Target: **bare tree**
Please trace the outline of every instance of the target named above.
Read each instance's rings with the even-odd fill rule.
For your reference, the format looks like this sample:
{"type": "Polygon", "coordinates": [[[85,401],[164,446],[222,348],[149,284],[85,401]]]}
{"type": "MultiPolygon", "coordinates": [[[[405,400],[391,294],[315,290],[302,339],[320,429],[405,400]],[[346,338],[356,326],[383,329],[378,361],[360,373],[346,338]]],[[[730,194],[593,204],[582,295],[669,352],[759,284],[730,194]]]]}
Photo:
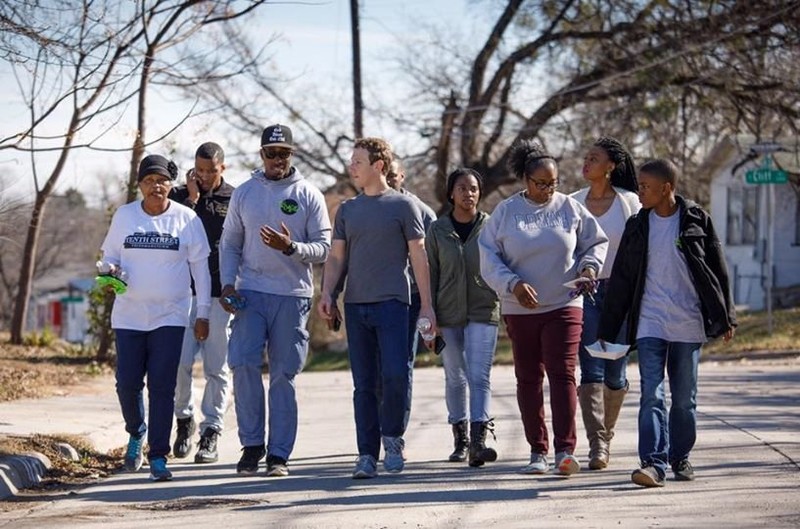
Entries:
{"type": "MultiPolygon", "coordinates": [[[[312,87],[297,88],[297,79],[287,79],[269,70],[269,60],[254,51],[260,49],[240,33],[228,33],[226,47],[237,50],[240,60],[249,66],[237,79],[220,79],[201,88],[187,84],[186,91],[216,109],[230,127],[240,136],[239,141],[230,141],[235,150],[237,144],[246,146],[253,145],[253,138],[259,137],[265,125],[273,123],[282,116],[288,121],[294,133],[297,150],[293,161],[307,174],[322,178],[317,182],[328,194],[348,196],[355,193],[347,172],[349,149],[354,139],[340,110],[348,106],[346,93],[323,94],[312,87]],[[302,93],[302,96],[288,97],[289,93],[302,93]],[[257,94],[258,104],[253,104],[253,94],[257,94]],[[319,105],[324,100],[327,104],[319,105]]],[[[256,149],[246,147],[233,155],[251,158],[256,149]]]]}
{"type": "MultiPolygon", "coordinates": [[[[0,56],[12,67],[29,111],[29,125],[22,130],[0,139],[0,150],[12,149],[31,153],[35,197],[25,240],[11,331],[11,342],[21,344],[38,250],[41,221],[48,201],[61,175],[70,152],[77,148],[98,148],[97,141],[120,122],[126,104],[137,98],[139,118],[132,159],[132,168],[144,150],[144,111],[146,107],[146,88],[151,79],[155,53],[178,42],[186,42],[205,25],[230,20],[247,13],[264,2],[210,2],[198,0],[179,2],[164,0],[113,3],[84,0],[78,5],[67,0],[37,3],[12,0],[0,5],[0,56]],[[38,174],[39,157],[46,152],[56,153],[56,159],[42,183],[38,174]],[[112,122],[100,125],[103,118],[112,122]]],[[[183,123],[185,116],[177,121],[176,127],[183,123]]]]}
{"type": "MultiPolygon", "coordinates": [[[[800,42],[800,1],[751,2],[744,0],[668,2],[556,0],[487,2],[500,10],[487,37],[471,57],[467,68],[453,70],[466,62],[464,48],[449,44],[427,52],[433,60],[420,60],[418,48],[403,64],[422,100],[440,109],[440,125],[429,156],[431,170],[436,171],[438,198],[444,200],[444,168],[453,163],[472,167],[484,174],[486,194],[514,181],[506,168],[510,146],[516,139],[535,137],[554,147],[556,154],[574,157],[587,138],[615,128],[621,138],[646,153],[667,154],[682,164],[698,156],[711,138],[755,126],[756,121],[772,123],[761,135],[798,130],[800,111],[797,72],[786,59],[795,54],[800,42]]],[[[418,119],[417,134],[431,137],[431,119],[418,119]]]]}
{"type": "MultiPolygon", "coordinates": [[[[179,2],[157,1],[148,6],[145,1],[140,4],[143,48],[138,52],[143,58],[138,74],[137,103],[137,127],[132,149],[126,202],[136,200],[137,186],[137,168],[144,154],[146,137],[148,89],[152,83],[176,87],[202,87],[213,82],[238,77],[250,69],[257,57],[244,60],[237,50],[221,51],[218,45],[218,33],[206,42],[207,46],[201,47],[201,40],[213,25],[223,26],[223,32],[232,31],[225,27],[240,18],[252,13],[257,8],[265,4],[267,0],[252,0],[244,2],[235,0],[210,2],[203,0],[186,0],[179,2]],[[160,55],[167,55],[163,60],[159,60],[160,55]],[[169,57],[170,50],[175,52],[169,57]]],[[[173,128],[183,125],[181,120],[173,128]]]]}

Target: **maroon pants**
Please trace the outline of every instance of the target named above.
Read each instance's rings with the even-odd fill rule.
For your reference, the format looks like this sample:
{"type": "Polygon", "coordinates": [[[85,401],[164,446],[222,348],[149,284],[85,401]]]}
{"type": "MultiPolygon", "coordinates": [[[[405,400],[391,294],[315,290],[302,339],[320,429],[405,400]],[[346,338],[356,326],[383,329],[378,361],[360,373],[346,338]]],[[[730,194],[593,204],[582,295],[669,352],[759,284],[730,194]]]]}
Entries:
{"type": "Polygon", "coordinates": [[[547,454],[549,450],[548,433],[545,421],[543,386],[544,373],[547,374],[550,390],[550,402],[555,452],[574,453],[576,445],[576,423],[577,393],[575,373],[582,326],[583,308],[566,307],[545,313],[524,315],[505,315],[504,319],[512,345],[515,373],[517,381],[517,398],[526,437],[533,453],[547,454]]]}

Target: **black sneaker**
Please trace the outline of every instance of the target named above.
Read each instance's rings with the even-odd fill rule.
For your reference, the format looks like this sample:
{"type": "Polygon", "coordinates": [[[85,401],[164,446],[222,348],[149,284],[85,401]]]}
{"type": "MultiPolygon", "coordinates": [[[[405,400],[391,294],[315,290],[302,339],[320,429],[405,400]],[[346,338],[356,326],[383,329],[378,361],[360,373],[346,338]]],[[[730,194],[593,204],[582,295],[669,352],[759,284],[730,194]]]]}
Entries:
{"type": "Polygon", "coordinates": [[[212,463],[217,462],[218,458],[217,444],[219,433],[215,430],[213,428],[207,427],[201,436],[198,445],[198,450],[195,456],[195,463],[212,463]]]}
{"type": "Polygon", "coordinates": [[[259,445],[255,446],[245,446],[242,450],[243,453],[237,465],[237,473],[244,474],[255,474],[258,470],[258,465],[261,459],[265,457],[266,451],[263,445],[259,445]]]}
{"type": "Polygon", "coordinates": [[[694,470],[688,459],[684,459],[674,464],[673,463],[672,468],[674,475],[675,481],[693,481],[695,478],[694,470]]]}
{"type": "Polygon", "coordinates": [[[286,460],[277,456],[269,455],[266,460],[267,466],[267,476],[272,477],[284,477],[289,475],[289,472],[286,460]]]}
{"type": "Polygon", "coordinates": [[[632,482],[643,487],[664,487],[664,478],[653,465],[649,465],[633,471],[631,477],[632,482]]]}
{"type": "Polygon", "coordinates": [[[191,438],[197,429],[193,417],[183,419],[177,418],[176,439],[173,446],[173,456],[176,458],[184,458],[190,453],[192,446],[191,438]]]}

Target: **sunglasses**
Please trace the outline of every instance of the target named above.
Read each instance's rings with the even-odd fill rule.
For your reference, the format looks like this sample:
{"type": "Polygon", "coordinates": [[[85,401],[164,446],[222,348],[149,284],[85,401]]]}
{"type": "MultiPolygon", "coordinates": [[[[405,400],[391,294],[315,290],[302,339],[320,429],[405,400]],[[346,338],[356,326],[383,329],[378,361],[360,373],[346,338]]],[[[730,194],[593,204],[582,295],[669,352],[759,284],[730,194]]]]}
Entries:
{"type": "Polygon", "coordinates": [[[292,155],[293,151],[285,149],[276,150],[272,150],[265,148],[261,148],[265,158],[270,159],[277,159],[285,160],[289,159],[292,155]]]}

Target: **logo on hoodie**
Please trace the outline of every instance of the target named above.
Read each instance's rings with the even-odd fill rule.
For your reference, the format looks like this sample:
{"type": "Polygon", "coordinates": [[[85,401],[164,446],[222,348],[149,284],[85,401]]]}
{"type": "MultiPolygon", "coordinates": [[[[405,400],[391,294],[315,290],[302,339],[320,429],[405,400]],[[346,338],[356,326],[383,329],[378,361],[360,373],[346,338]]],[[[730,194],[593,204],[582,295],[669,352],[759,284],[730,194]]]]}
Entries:
{"type": "Polygon", "coordinates": [[[288,215],[292,215],[298,212],[300,208],[298,202],[293,199],[284,199],[280,204],[280,208],[283,213],[288,215]]]}

